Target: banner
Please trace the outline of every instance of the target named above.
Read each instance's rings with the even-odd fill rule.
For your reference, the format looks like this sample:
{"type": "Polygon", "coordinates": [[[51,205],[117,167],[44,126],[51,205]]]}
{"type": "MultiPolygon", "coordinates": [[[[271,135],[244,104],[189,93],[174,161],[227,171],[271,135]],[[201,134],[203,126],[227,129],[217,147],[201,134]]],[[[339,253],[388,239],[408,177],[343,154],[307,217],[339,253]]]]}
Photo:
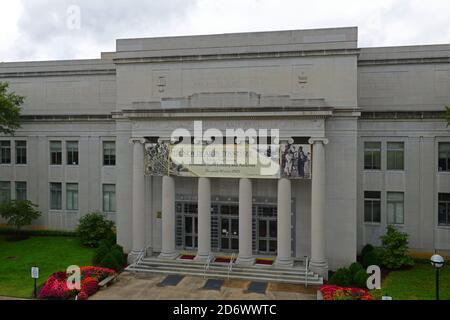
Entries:
{"type": "Polygon", "coordinates": [[[171,145],[158,143],[146,145],[145,160],[145,174],[156,176],[168,175],[189,177],[234,178],[248,178],[277,179],[281,177],[292,179],[311,179],[311,150],[310,145],[287,144],[279,145],[233,144],[202,144],[198,145],[188,144],[181,144],[171,145]]]}

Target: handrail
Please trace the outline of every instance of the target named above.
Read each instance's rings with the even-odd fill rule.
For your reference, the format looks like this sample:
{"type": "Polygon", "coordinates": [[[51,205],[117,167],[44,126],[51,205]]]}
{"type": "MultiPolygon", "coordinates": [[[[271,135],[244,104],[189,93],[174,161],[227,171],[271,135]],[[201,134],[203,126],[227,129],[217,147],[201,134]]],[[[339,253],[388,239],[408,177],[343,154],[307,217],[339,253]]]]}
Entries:
{"type": "Polygon", "coordinates": [[[304,256],[305,260],[305,286],[307,289],[308,285],[308,281],[309,265],[309,260],[308,256],[304,256]]]}
{"type": "Polygon", "coordinates": [[[227,279],[229,280],[230,273],[231,273],[235,257],[235,253],[233,253],[230,260],[228,267],[227,279]]]}
{"type": "Polygon", "coordinates": [[[204,274],[203,276],[205,279],[207,271],[209,270],[210,264],[212,261],[214,257],[213,256],[210,251],[210,254],[209,252],[208,256],[204,265],[204,274]]]}
{"type": "Polygon", "coordinates": [[[145,246],[144,248],[140,250],[138,255],[137,256],[135,260],[132,264],[132,266],[137,267],[145,257],[146,250],[145,246]]]}

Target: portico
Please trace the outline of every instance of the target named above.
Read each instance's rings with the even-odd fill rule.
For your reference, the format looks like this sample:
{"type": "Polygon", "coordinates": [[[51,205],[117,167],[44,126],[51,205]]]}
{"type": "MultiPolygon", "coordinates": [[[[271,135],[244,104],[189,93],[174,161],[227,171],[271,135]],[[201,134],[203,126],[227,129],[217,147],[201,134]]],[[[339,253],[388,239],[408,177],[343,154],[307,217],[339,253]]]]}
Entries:
{"type": "MultiPolygon", "coordinates": [[[[315,137],[308,140],[312,146],[311,215],[311,269],[321,275],[326,276],[328,268],[326,254],[324,227],[325,201],[325,146],[329,141],[323,137],[315,137]]],[[[238,186],[238,216],[233,220],[238,222],[238,229],[237,236],[232,238],[238,241],[237,251],[230,243],[229,248],[237,254],[236,264],[245,266],[254,265],[256,255],[252,244],[254,240],[253,185],[256,179],[246,178],[236,178],[238,186]]],[[[292,266],[295,258],[292,248],[292,231],[294,227],[292,223],[292,199],[296,197],[292,192],[291,179],[279,178],[277,182],[276,201],[276,249],[274,257],[276,266],[287,267],[292,266]]],[[[211,180],[220,178],[201,177],[195,178],[183,178],[193,180],[197,186],[196,219],[191,221],[197,225],[191,227],[196,229],[197,242],[193,240],[191,249],[197,250],[195,260],[204,262],[213,251],[211,247],[212,210],[213,196],[218,193],[212,188],[211,180]]],[[[145,191],[144,182],[144,148],[150,144],[144,137],[137,137],[129,140],[133,145],[133,177],[132,181],[133,199],[133,252],[135,256],[145,248],[147,253],[153,250],[151,243],[144,244],[142,234],[145,227],[143,221],[145,191]]],[[[170,175],[163,175],[161,186],[161,247],[159,258],[171,260],[178,258],[180,251],[176,244],[176,178],[170,175]]],[[[231,230],[231,221],[227,223],[231,230]]]]}

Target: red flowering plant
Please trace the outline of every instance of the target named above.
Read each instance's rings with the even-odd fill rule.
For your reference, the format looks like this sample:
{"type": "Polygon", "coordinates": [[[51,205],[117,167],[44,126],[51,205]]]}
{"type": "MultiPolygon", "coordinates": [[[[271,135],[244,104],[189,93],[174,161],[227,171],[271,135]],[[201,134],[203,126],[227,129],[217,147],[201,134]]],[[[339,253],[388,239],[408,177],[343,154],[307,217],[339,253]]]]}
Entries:
{"type": "Polygon", "coordinates": [[[51,275],[44,284],[42,288],[39,292],[38,299],[72,299],[76,297],[80,300],[84,300],[98,291],[100,282],[107,277],[114,274],[116,272],[112,269],[90,266],[86,266],[84,267],[80,267],[81,277],[81,289],[69,289],[67,285],[67,278],[71,275],[64,272],[56,272],[51,275]]]}
{"type": "Polygon", "coordinates": [[[324,285],[319,289],[322,294],[324,300],[374,300],[373,296],[366,290],[360,288],[350,287],[342,287],[334,285],[324,285]]]}

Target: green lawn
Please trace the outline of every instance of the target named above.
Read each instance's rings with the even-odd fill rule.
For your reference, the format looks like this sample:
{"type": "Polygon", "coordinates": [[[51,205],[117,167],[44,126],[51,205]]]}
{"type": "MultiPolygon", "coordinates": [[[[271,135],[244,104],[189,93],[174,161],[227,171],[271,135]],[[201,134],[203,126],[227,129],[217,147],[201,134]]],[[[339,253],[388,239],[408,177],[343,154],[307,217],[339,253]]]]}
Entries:
{"type": "MultiPolygon", "coordinates": [[[[384,280],[382,284],[382,291],[384,295],[392,296],[394,300],[435,300],[435,270],[428,261],[416,261],[415,265],[411,270],[395,271],[391,272],[384,280]]],[[[445,266],[440,272],[440,300],[450,300],[450,266],[445,266]]]]}
{"type": "Polygon", "coordinates": [[[82,247],[77,238],[67,237],[34,237],[18,242],[6,242],[4,236],[0,236],[0,295],[7,296],[29,298],[33,295],[34,282],[31,278],[30,268],[34,265],[38,266],[40,270],[38,285],[44,283],[48,276],[54,272],[66,270],[69,265],[91,265],[91,262],[94,250],[89,248],[82,247]]]}

